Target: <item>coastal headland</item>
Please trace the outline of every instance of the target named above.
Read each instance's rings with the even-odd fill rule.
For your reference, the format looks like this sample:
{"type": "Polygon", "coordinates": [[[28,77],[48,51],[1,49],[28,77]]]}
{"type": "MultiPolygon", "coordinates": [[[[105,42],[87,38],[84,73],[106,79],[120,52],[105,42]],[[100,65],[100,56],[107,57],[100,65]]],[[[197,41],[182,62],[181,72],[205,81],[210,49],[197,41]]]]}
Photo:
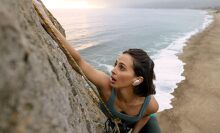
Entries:
{"type": "Polygon", "coordinates": [[[183,52],[179,56],[180,60],[181,60],[185,63],[183,75],[186,79],[179,83],[173,94],[175,98],[172,101],[173,108],[159,113],[158,118],[163,133],[216,133],[220,132],[220,125],[219,127],[220,119],[220,56],[220,12],[216,11],[213,15],[215,20],[203,31],[191,37],[188,41],[186,46],[184,47],[183,52]]]}

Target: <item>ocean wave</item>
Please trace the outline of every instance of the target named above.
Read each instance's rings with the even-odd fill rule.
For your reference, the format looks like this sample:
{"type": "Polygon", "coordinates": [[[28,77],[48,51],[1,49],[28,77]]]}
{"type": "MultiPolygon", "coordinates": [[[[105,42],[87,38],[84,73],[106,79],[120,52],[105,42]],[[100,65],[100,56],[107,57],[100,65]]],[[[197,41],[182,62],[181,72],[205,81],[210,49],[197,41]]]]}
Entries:
{"type": "Polygon", "coordinates": [[[183,48],[186,44],[187,41],[194,35],[202,31],[208,26],[210,25],[213,20],[213,18],[211,15],[207,14],[208,15],[205,15],[203,24],[198,28],[194,30],[179,37],[175,40],[166,48],[162,50],[157,54],[153,56],[153,57],[155,64],[155,71],[157,79],[155,82],[156,87],[157,91],[156,98],[157,99],[160,106],[159,111],[163,111],[163,110],[172,108],[171,101],[174,97],[171,93],[177,88],[177,83],[179,83],[186,78],[181,74],[184,72],[184,68],[185,63],[181,61],[178,57],[178,54],[182,53],[183,48]]]}

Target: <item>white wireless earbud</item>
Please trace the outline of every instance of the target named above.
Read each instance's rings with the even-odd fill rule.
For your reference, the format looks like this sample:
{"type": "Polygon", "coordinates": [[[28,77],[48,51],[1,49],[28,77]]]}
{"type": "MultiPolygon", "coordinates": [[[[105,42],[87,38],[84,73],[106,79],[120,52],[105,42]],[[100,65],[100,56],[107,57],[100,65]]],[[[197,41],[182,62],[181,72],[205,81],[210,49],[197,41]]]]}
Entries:
{"type": "Polygon", "coordinates": [[[140,80],[136,80],[131,84],[134,86],[135,86],[139,85],[141,81],[140,80]]]}

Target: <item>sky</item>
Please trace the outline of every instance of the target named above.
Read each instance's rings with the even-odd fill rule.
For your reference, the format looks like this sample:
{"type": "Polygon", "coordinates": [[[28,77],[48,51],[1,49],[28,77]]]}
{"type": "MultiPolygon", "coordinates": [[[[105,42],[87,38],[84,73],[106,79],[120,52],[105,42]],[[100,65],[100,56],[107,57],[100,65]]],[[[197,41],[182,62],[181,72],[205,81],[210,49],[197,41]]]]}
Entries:
{"type": "Polygon", "coordinates": [[[220,7],[220,0],[42,0],[47,7],[50,8],[81,8],[79,9],[88,8],[97,8],[116,7],[134,7],[138,8],[151,7],[165,7],[169,8],[169,7],[173,8],[177,7],[178,8],[186,8],[212,7],[220,7]]]}
{"type": "Polygon", "coordinates": [[[47,7],[48,8],[77,8],[81,9],[94,8],[105,8],[105,4],[102,2],[104,1],[100,2],[96,0],[42,0],[42,1],[47,7]]]}

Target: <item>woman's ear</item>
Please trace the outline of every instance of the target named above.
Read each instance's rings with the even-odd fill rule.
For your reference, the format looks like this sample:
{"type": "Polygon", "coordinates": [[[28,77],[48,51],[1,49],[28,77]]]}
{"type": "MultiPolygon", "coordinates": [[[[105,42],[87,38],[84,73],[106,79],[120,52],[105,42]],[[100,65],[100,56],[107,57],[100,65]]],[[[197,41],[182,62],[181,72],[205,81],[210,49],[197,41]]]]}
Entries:
{"type": "Polygon", "coordinates": [[[133,82],[132,84],[133,86],[137,86],[143,82],[144,78],[141,76],[137,77],[136,78],[133,82]]]}

